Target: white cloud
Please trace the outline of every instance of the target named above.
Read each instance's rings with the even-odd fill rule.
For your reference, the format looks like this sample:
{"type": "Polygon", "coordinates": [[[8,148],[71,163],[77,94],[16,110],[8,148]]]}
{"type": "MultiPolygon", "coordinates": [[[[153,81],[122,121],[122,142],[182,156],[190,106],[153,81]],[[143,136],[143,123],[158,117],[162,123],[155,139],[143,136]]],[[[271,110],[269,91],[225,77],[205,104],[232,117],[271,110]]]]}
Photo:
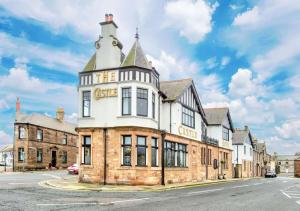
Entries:
{"type": "Polygon", "coordinates": [[[280,136],[281,137],[286,139],[293,138],[300,138],[300,121],[299,119],[295,119],[293,120],[289,120],[285,122],[279,127],[277,127],[275,128],[278,133],[280,136]]]}
{"type": "Polygon", "coordinates": [[[215,10],[218,5],[218,2],[213,5],[208,4],[206,1],[202,0],[193,1],[191,0],[178,0],[176,1],[168,1],[165,7],[165,11],[167,19],[167,25],[179,30],[181,36],[186,37],[190,43],[196,43],[201,41],[205,38],[206,34],[212,30],[212,16],[215,10]]]}
{"type": "Polygon", "coordinates": [[[3,109],[8,109],[9,107],[9,106],[6,101],[7,100],[1,99],[0,100],[0,110],[3,109]]]}
{"type": "Polygon", "coordinates": [[[18,64],[30,61],[31,63],[35,63],[49,68],[55,68],[58,70],[66,72],[73,74],[77,74],[79,70],[81,70],[86,62],[87,62],[87,58],[82,55],[74,54],[72,52],[65,50],[60,50],[56,49],[40,44],[30,42],[21,38],[14,37],[0,31],[0,55],[11,56],[19,58],[15,62],[18,64]],[[20,50],[20,46],[22,47],[20,50]]]}
{"type": "Polygon", "coordinates": [[[254,8],[250,10],[238,15],[234,20],[233,25],[240,26],[242,25],[253,24],[257,23],[259,20],[259,11],[258,7],[254,7],[254,8]]]}
{"type": "Polygon", "coordinates": [[[1,130],[0,131],[0,146],[3,145],[7,144],[11,144],[13,143],[13,139],[11,135],[7,134],[5,131],[1,130]]]}
{"type": "Polygon", "coordinates": [[[216,67],[217,67],[218,63],[217,62],[217,58],[216,57],[212,57],[208,59],[205,61],[205,68],[208,69],[212,69],[216,67]]]}
{"type": "Polygon", "coordinates": [[[221,63],[221,68],[223,68],[230,63],[230,59],[231,61],[230,57],[226,56],[224,56],[223,58],[222,56],[221,63]]]}
{"type": "Polygon", "coordinates": [[[65,119],[67,122],[76,123],[77,123],[78,114],[76,113],[70,113],[72,114],[67,115],[69,114],[65,115],[65,119]]]}

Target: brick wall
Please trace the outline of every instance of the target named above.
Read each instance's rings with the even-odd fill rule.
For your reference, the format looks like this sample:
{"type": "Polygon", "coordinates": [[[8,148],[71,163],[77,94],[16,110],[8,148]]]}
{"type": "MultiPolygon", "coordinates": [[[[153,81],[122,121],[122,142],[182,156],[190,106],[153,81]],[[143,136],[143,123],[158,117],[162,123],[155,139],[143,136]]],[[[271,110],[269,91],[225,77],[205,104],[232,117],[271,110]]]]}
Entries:
{"type": "Polygon", "coordinates": [[[21,124],[15,124],[15,137],[14,156],[15,170],[27,170],[44,169],[48,167],[51,162],[52,155],[52,151],[56,151],[56,168],[65,168],[69,166],[77,161],[78,154],[78,150],[77,143],[78,139],[77,135],[67,133],[33,125],[21,124]],[[24,148],[25,156],[25,161],[18,161],[18,148],[24,148]],[[20,126],[25,127],[25,139],[19,139],[18,131],[20,126]],[[37,162],[37,152],[38,148],[42,150],[42,162],[37,162]],[[43,140],[37,140],[37,129],[41,129],[43,132],[43,140]],[[67,153],[67,163],[62,162],[63,153],[65,150],[67,153]],[[67,135],[67,143],[65,146],[62,142],[65,134],[67,135]]]}
{"type": "MultiPolygon", "coordinates": [[[[121,127],[117,128],[107,128],[107,150],[106,183],[111,184],[151,185],[156,185],[161,183],[161,136],[160,131],[146,128],[128,127],[121,127]],[[147,137],[147,166],[136,166],[137,162],[137,150],[136,148],[137,136],[143,136],[147,137]],[[131,166],[122,166],[121,163],[122,156],[121,145],[123,135],[131,135],[132,139],[131,162],[131,166]],[[157,138],[158,142],[158,167],[151,167],[151,138],[153,137],[157,138]]],[[[174,183],[185,182],[202,181],[206,179],[206,166],[201,163],[201,147],[207,146],[201,142],[174,135],[167,134],[165,138],[166,140],[188,145],[187,146],[187,167],[182,168],[178,167],[165,167],[165,183],[174,183]]],[[[91,165],[80,165],[79,177],[79,181],[84,182],[89,182],[104,183],[104,130],[100,128],[95,128],[93,129],[79,129],[79,140],[82,140],[85,135],[92,136],[91,155],[91,165]]],[[[212,160],[211,165],[208,165],[208,179],[217,179],[221,168],[213,169],[213,160],[215,159],[219,160],[220,152],[228,152],[228,168],[224,169],[222,173],[226,174],[226,178],[232,178],[231,151],[213,146],[208,146],[212,153],[212,160]]],[[[80,144],[79,149],[79,153],[82,149],[80,144]]],[[[80,153],[80,161],[82,160],[80,153]]]]}

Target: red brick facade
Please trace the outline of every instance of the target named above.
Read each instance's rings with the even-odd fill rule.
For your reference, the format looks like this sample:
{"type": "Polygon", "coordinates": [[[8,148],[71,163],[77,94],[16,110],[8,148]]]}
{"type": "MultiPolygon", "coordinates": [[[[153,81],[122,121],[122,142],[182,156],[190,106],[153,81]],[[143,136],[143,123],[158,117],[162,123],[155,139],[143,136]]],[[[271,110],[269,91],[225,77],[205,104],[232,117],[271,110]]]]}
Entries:
{"type": "MultiPolygon", "coordinates": [[[[91,165],[80,164],[79,179],[82,182],[92,182],[97,183],[116,184],[145,185],[156,185],[161,184],[162,173],[161,162],[161,132],[155,129],[130,127],[107,128],[106,143],[106,179],[104,165],[105,160],[104,139],[104,129],[100,128],[78,129],[79,135],[79,143],[82,143],[83,136],[91,136],[91,165]],[[147,141],[147,147],[146,166],[136,166],[137,162],[137,151],[136,144],[137,136],[145,136],[147,141]],[[122,166],[122,153],[121,144],[123,135],[129,135],[132,137],[131,150],[131,166],[122,166]],[[151,167],[151,140],[153,136],[158,139],[158,167],[151,167]]],[[[165,184],[171,183],[190,182],[202,181],[206,179],[206,167],[207,169],[207,179],[217,179],[221,173],[225,174],[225,178],[232,178],[232,164],[231,166],[232,155],[231,150],[226,149],[215,146],[207,145],[201,142],[170,134],[166,134],[165,140],[182,144],[186,144],[187,148],[187,157],[186,161],[187,167],[165,167],[165,184]],[[201,162],[201,148],[206,148],[211,150],[211,159],[207,166],[201,162]],[[215,158],[219,163],[219,168],[214,168],[214,162],[215,158]],[[228,162],[222,162],[225,158],[228,162]]],[[[81,144],[79,144],[79,152],[82,152],[81,144]]],[[[82,153],[80,153],[80,163],[82,160],[82,153]]]]}
{"type": "Polygon", "coordinates": [[[29,170],[44,169],[49,167],[49,165],[52,161],[52,156],[56,155],[56,168],[66,168],[72,164],[76,163],[78,151],[77,144],[78,137],[74,134],[68,133],[34,125],[21,123],[15,123],[15,133],[14,156],[14,167],[16,171],[21,170],[29,170]],[[19,149],[24,149],[24,158],[26,159],[20,161],[19,156],[19,149]],[[25,137],[20,139],[19,134],[19,129],[20,127],[24,128],[24,132],[25,137]],[[37,129],[42,130],[42,139],[40,140],[37,139],[37,129]],[[41,150],[42,154],[41,162],[37,160],[37,150],[41,150]],[[63,139],[65,138],[65,134],[67,138],[67,143],[63,145],[63,139]],[[64,153],[66,156],[66,163],[64,157],[64,153]]]}

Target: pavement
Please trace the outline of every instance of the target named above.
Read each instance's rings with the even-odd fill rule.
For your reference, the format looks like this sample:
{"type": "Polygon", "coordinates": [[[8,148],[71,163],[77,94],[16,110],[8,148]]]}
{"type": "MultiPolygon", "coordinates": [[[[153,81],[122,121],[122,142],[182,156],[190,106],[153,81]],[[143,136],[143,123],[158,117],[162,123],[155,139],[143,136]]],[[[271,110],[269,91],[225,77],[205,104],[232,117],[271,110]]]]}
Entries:
{"type": "Polygon", "coordinates": [[[10,173],[0,174],[0,210],[86,210],[173,210],[224,210],[237,211],[235,210],[282,211],[296,211],[300,210],[300,179],[289,177],[267,178],[258,178],[247,180],[238,180],[229,182],[215,183],[198,186],[192,186],[185,188],[176,188],[165,191],[112,191],[108,192],[98,191],[78,191],[63,189],[55,189],[39,185],[44,181],[55,180],[76,180],[78,176],[69,175],[64,171],[47,171],[45,172],[15,173],[10,173]]]}

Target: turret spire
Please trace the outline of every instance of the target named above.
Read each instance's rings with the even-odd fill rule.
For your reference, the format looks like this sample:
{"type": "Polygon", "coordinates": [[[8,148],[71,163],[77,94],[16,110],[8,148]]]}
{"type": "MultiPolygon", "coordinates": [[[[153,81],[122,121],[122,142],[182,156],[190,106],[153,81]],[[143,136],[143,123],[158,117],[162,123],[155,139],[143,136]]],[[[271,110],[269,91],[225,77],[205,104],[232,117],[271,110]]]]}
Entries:
{"type": "Polygon", "coordinates": [[[138,41],[139,38],[138,27],[136,27],[136,32],[135,37],[138,41]]]}

